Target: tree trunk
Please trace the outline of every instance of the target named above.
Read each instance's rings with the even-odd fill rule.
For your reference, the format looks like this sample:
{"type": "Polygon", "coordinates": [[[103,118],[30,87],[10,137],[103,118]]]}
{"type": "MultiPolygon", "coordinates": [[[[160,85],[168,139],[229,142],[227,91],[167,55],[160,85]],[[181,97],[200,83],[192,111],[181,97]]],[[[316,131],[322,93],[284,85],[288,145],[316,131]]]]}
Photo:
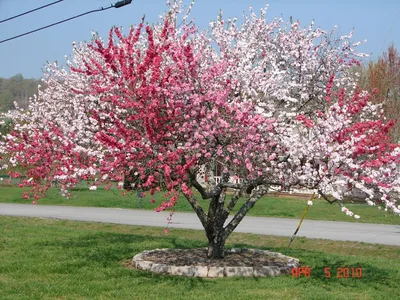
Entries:
{"type": "MultiPolygon", "coordinates": [[[[215,185],[211,191],[207,191],[196,181],[195,177],[192,173],[191,175],[193,186],[197,189],[202,196],[203,199],[210,199],[208,213],[206,214],[193,195],[184,194],[199,218],[205,230],[208,241],[208,246],[207,257],[211,259],[224,259],[224,248],[226,240],[248,212],[254,205],[268,190],[268,186],[262,186],[250,196],[239,210],[231,221],[225,227],[225,222],[228,218],[229,214],[235,206],[245,190],[247,190],[249,186],[240,186],[225,208],[226,192],[229,185],[228,179],[224,180],[225,184],[223,185],[215,185]]],[[[253,184],[249,188],[254,189],[257,185],[253,184]]],[[[238,186],[234,185],[237,190],[238,186]]]]}
{"type": "Polygon", "coordinates": [[[224,234],[224,230],[225,229],[221,228],[218,230],[214,230],[213,234],[209,235],[207,235],[208,241],[208,246],[207,257],[213,259],[223,259],[224,257],[224,249],[226,238],[224,234]]]}

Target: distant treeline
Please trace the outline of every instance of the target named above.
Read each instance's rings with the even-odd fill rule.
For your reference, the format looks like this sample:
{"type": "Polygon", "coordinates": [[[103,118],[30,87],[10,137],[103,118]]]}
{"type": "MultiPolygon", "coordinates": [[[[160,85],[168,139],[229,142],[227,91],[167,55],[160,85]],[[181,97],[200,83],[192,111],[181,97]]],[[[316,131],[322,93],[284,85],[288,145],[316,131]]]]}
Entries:
{"type": "Polygon", "coordinates": [[[3,112],[14,109],[14,101],[17,102],[20,107],[25,108],[27,107],[29,102],[29,98],[36,94],[40,80],[34,79],[25,79],[22,74],[18,74],[10,78],[0,78],[0,112],[3,112]]]}

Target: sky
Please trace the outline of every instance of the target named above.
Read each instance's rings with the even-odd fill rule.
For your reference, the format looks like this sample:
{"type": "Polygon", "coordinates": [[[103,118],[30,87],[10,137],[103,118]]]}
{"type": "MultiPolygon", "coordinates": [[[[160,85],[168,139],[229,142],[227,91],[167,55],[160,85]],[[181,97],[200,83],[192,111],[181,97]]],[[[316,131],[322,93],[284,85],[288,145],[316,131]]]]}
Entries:
{"type": "MultiPolygon", "coordinates": [[[[201,29],[205,29],[211,20],[215,20],[221,8],[225,17],[236,17],[240,20],[244,12],[248,12],[248,8],[251,4],[257,12],[268,3],[268,7],[266,18],[271,20],[275,17],[282,17],[288,21],[292,15],[293,20],[299,20],[302,26],[307,27],[313,19],[316,26],[329,30],[338,25],[340,34],[347,34],[354,28],[354,41],[361,41],[366,39],[367,43],[359,47],[359,51],[370,54],[370,59],[374,60],[386,50],[391,42],[400,52],[400,0],[269,0],[196,0],[191,17],[201,29]]],[[[0,77],[8,78],[19,73],[26,78],[40,78],[42,74],[42,69],[46,61],[56,61],[64,63],[64,56],[72,54],[72,41],[90,41],[92,30],[97,32],[106,39],[109,29],[113,26],[122,26],[126,33],[131,24],[138,24],[144,14],[149,23],[156,21],[166,8],[166,0],[133,0],[131,4],[118,9],[114,8],[84,16],[80,18],[10,41],[0,44],[0,77]]],[[[10,21],[0,23],[0,41],[19,34],[101,7],[106,7],[119,0],[65,0],[61,2],[41,10],[10,21]]],[[[55,1],[56,0],[0,0],[0,21],[7,18],[55,1]]],[[[185,5],[189,4],[189,0],[184,0],[185,5]]]]}

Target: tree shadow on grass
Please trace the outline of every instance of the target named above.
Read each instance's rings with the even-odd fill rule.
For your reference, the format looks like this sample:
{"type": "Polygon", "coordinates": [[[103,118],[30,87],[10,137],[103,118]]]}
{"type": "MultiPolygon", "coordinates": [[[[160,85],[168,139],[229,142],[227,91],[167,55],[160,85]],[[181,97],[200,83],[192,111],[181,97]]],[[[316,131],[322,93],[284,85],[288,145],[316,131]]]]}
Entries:
{"type": "Polygon", "coordinates": [[[103,232],[98,232],[90,234],[82,235],[71,238],[59,238],[52,240],[42,241],[36,244],[40,246],[56,246],[64,248],[83,248],[109,244],[120,244],[141,243],[147,240],[151,239],[151,237],[144,236],[140,235],[130,234],[115,233],[103,232]]]}
{"type": "MultiPolygon", "coordinates": [[[[64,253],[70,251],[69,254],[74,261],[73,264],[79,268],[98,265],[107,268],[120,268],[124,272],[124,276],[139,278],[142,280],[151,280],[154,284],[167,282],[170,284],[185,284],[188,290],[200,287],[205,287],[210,284],[214,284],[213,281],[195,277],[188,277],[164,275],[141,270],[129,269],[123,266],[123,261],[131,260],[133,256],[142,251],[160,248],[170,248],[181,249],[200,248],[205,246],[204,242],[193,240],[186,240],[174,237],[155,237],[143,235],[114,233],[108,232],[97,232],[95,233],[87,234],[74,237],[58,237],[55,239],[39,242],[35,245],[42,247],[53,247],[60,248],[64,253]]],[[[65,262],[61,268],[67,267],[72,262],[65,262]]],[[[60,267],[55,271],[60,270],[60,267]]]]}
{"type": "Polygon", "coordinates": [[[201,241],[195,240],[190,240],[173,237],[169,239],[171,243],[174,247],[176,249],[185,249],[198,248],[202,248],[206,247],[206,243],[201,241]]]}
{"type": "MultiPolygon", "coordinates": [[[[77,268],[94,266],[94,270],[99,267],[114,269],[116,276],[130,277],[146,281],[151,281],[153,285],[158,283],[177,284],[184,284],[188,291],[198,287],[206,288],[213,284],[217,284],[215,280],[156,274],[147,271],[126,269],[121,265],[121,261],[128,260],[141,251],[159,248],[171,248],[180,249],[201,248],[207,246],[204,241],[186,239],[169,236],[150,236],[137,234],[105,232],[100,231],[76,236],[61,236],[36,243],[39,247],[53,247],[71,258],[71,260],[66,260],[65,264],[76,264],[77,268]]],[[[290,249],[282,247],[271,247],[267,249],[299,258],[302,265],[311,267],[311,278],[314,284],[325,285],[327,289],[333,289],[343,287],[349,288],[358,286],[372,287],[381,290],[383,286],[394,287],[397,275],[393,271],[380,267],[358,257],[333,255],[318,251],[295,249],[290,249]],[[363,272],[362,278],[337,278],[337,269],[346,267],[353,268],[361,267],[363,272]],[[324,268],[331,267],[331,278],[325,278],[324,268]]],[[[298,278],[293,280],[293,285],[303,286],[310,284],[310,278],[298,278]]],[[[232,246],[239,248],[259,248],[248,244],[231,244],[226,247],[232,246]]],[[[266,280],[258,278],[239,278],[236,280],[266,280]]],[[[290,281],[290,275],[286,275],[290,281]]],[[[69,269],[74,270],[73,266],[69,269]]]]}

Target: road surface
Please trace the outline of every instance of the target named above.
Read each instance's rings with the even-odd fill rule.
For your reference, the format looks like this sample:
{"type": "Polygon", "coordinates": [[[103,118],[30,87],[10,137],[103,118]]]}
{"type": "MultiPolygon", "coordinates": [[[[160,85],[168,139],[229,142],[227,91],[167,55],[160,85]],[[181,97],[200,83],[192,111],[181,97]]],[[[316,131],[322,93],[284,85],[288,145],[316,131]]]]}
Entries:
{"type": "MultiPolygon", "coordinates": [[[[56,206],[13,204],[0,203],[0,215],[49,218],[122,224],[148,226],[165,227],[167,223],[168,212],[158,212],[143,210],[138,210],[111,208],[77,207],[65,206],[56,206]]],[[[326,221],[308,220],[304,220],[302,226],[297,235],[309,238],[327,239],[331,240],[352,241],[400,246],[400,225],[390,225],[358,223],[326,221]]],[[[264,235],[287,236],[292,236],[300,220],[295,219],[252,217],[245,217],[235,230],[237,232],[260,234],[264,235]]],[[[189,229],[202,229],[201,224],[197,217],[194,213],[175,212],[172,222],[169,226],[174,228],[189,229]]]]}

